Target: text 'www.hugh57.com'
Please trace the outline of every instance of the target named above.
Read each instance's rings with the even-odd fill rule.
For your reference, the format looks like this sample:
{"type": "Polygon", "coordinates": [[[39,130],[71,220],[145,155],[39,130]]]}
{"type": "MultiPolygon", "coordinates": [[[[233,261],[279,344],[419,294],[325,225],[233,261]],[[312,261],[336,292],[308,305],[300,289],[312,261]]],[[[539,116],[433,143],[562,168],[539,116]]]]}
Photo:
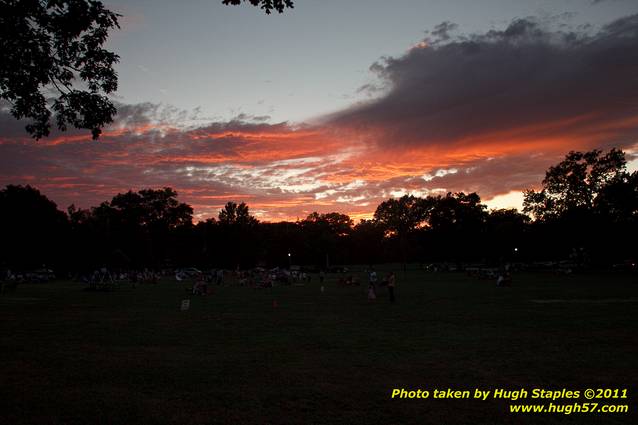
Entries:
{"type": "Polygon", "coordinates": [[[392,388],[390,399],[471,399],[484,401],[493,400],[509,401],[508,412],[516,414],[587,414],[623,414],[629,412],[629,396],[627,388],[610,388],[564,389],[522,388],[514,390],[499,388],[487,389],[477,388],[460,390],[449,388],[441,389],[437,388],[427,389],[420,388],[414,389],[392,388]]]}

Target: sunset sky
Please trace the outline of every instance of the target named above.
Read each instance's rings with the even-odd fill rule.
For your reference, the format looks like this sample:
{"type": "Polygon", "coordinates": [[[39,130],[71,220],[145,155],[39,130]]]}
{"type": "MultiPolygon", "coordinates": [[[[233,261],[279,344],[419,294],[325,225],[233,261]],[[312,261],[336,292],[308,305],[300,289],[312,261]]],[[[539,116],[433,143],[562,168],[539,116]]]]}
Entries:
{"type": "Polygon", "coordinates": [[[123,2],[105,1],[106,6],[122,14],[122,29],[112,34],[107,47],[120,55],[117,120],[94,142],[87,131],[54,132],[49,138],[34,142],[24,131],[25,122],[14,121],[4,104],[0,112],[0,184],[32,184],[64,209],[71,204],[87,208],[129,189],[170,186],[178,191],[180,199],[194,206],[197,221],[214,215],[227,201],[246,202],[259,220],[274,221],[304,218],[313,211],[347,213],[356,219],[369,217],[380,201],[407,193],[422,196],[450,191],[478,192],[490,207],[521,206],[521,190],[538,186],[548,166],[559,161],[569,150],[624,148],[632,169],[637,169],[638,141],[638,3],[634,0],[420,0],[295,0],[295,9],[266,17],[258,8],[222,6],[220,0],[177,1],[135,0],[123,2]]]}

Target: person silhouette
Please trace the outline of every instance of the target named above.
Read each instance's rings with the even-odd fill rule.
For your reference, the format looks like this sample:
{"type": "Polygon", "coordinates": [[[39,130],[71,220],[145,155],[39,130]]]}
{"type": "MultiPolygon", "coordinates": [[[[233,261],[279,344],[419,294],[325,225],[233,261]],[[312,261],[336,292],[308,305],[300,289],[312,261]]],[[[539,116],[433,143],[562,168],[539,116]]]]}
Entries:
{"type": "Polygon", "coordinates": [[[374,286],[372,283],[370,283],[368,289],[368,301],[372,301],[376,300],[376,294],[374,286]]]}
{"type": "Polygon", "coordinates": [[[376,270],[375,272],[374,268],[371,268],[369,274],[369,284],[375,289],[376,289],[377,275],[376,270]]]}
{"type": "Polygon", "coordinates": [[[395,287],[395,275],[392,271],[388,276],[387,281],[387,285],[389,294],[390,302],[393,303],[395,302],[395,295],[394,291],[395,287]]]}

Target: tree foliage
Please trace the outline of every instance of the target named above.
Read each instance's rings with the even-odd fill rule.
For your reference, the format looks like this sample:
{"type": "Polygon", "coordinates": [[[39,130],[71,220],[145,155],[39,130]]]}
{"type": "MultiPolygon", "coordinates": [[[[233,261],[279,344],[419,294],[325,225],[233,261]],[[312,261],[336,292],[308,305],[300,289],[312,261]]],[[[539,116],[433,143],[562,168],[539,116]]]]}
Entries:
{"type": "Polygon", "coordinates": [[[266,14],[270,14],[274,9],[281,14],[287,8],[293,8],[293,0],[223,0],[223,4],[228,5],[238,5],[244,2],[248,2],[254,6],[257,6],[264,10],[266,14]]]}
{"type": "Polygon", "coordinates": [[[466,194],[461,192],[456,194],[448,193],[444,197],[440,196],[435,198],[431,197],[426,198],[425,216],[429,227],[433,229],[440,230],[455,229],[459,231],[470,231],[480,228],[486,219],[486,206],[481,203],[480,196],[475,193],[466,194]]]}
{"type": "Polygon", "coordinates": [[[322,214],[313,211],[306,219],[301,222],[301,225],[307,228],[312,228],[324,234],[330,234],[338,237],[348,235],[352,230],[354,223],[352,219],[348,215],[335,212],[322,214]]]}
{"type": "Polygon", "coordinates": [[[631,190],[622,187],[631,182],[631,176],[627,173],[625,156],[623,151],[614,148],[607,153],[597,150],[586,152],[569,152],[563,161],[556,165],[550,167],[547,171],[540,191],[528,190],[524,192],[524,212],[533,214],[535,218],[542,221],[559,218],[564,215],[578,211],[592,211],[596,205],[603,203],[603,199],[598,197],[614,190],[631,190]]]}
{"type": "Polygon", "coordinates": [[[257,224],[258,220],[250,214],[249,207],[243,202],[237,204],[234,202],[228,202],[222,210],[220,210],[218,217],[218,222],[222,225],[235,225],[243,227],[257,224]]]}
{"type": "Polygon", "coordinates": [[[638,220],[638,172],[632,173],[625,173],[618,178],[603,187],[598,193],[594,202],[594,207],[598,212],[618,221],[638,220]]]}
{"type": "Polygon", "coordinates": [[[334,212],[321,214],[317,212],[313,212],[307,216],[307,218],[297,223],[305,238],[304,249],[315,264],[325,264],[327,268],[330,263],[330,257],[334,257],[341,253],[343,246],[343,240],[349,236],[352,232],[354,224],[353,220],[347,215],[334,212]]]}
{"type": "Polygon", "coordinates": [[[25,118],[31,121],[25,128],[36,139],[49,135],[53,112],[57,128],[65,131],[69,125],[90,130],[94,139],[99,137],[102,127],[112,121],[117,110],[107,95],[117,90],[117,75],[113,67],[119,60],[118,55],[103,48],[110,30],[118,27],[118,14],[106,9],[101,1],[85,0],[5,0],[0,2],[0,48],[3,58],[0,68],[0,97],[11,103],[11,113],[18,119],[25,118]]]}
{"type": "Polygon", "coordinates": [[[475,228],[484,222],[486,206],[481,204],[480,197],[475,193],[466,194],[461,192],[456,194],[448,193],[444,196],[429,196],[421,198],[410,195],[405,195],[400,198],[390,199],[381,203],[377,208],[374,215],[375,220],[384,226],[389,235],[395,234],[400,236],[407,234],[425,226],[432,229],[466,229],[475,228]]]}
{"type": "Polygon", "coordinates": [[[188,226],[192,224],[192,217],[193,211],[192,207],[184,203],[179,202],[177,198],[177,192],[171,188],[166,187],[162,189],[144,189],[137,192],[130,191],[126,193],[116,195],[108,205],[127,222],[135,226],[144,227],[154,227],[164,229],[173,229],[180,226],[188,226]]]}
{"type": "Polygon", "coordinates": [[[0,232],[2,243],[0,243],[0,264],[7,263],[14,267],[41,267],[45,264],[50,264],[60,259],[64,252],[58,249],[60,242],[68,233],[68,225],[66,215],[57,209],[57,205],[31,186],[18,186],[10,185],[0,191],[0,232]]]}
{"type": "Polygon", "coordinates": [[[404,235],[422,225],[426,219],[426,209],[422,199],[411,195],[405,195],[399,198],[393,198],[383,202],[378,206],[374,214],[374,219],[385,227],[386,231],[392,234],[404,235]]]}

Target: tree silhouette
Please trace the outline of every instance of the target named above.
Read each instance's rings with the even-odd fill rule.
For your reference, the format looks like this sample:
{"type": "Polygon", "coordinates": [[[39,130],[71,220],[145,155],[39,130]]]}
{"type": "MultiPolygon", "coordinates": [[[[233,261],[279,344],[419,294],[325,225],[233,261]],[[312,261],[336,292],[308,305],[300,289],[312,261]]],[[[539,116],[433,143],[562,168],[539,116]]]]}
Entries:
{"type": "Polygon", "coordinates": [[[25,128],[36,139],[49,135],[53,111],[57,127],[61,130],[66,130],[68,125],[84,129],[90,129],[94,139],[98,138],[103,126],[111,122],[117,110],[106,95],[117,90],[117,75],[112,66],[120,59],[116,54],[102,48],[110,30],[118,26],[118,15],[105,8],[101,1],[77,0],[72,1],[54,0],[5,0],[0,3],[0,47],[3,57],[0,67],[0,98],[7,100],[11,105],[11,114],[18,119],[25,118],[32,120],[25,128]]]}
{"type": "Polygon", "coordinates": [[[249,208],[244,202],[240,203],[239,205],[234,202],[228,202],[222,210],[220,210],[218,217],[220,225],[229,225],[248,226],[256,224],[258,221],[254,216],[250,215],[249,208]]]}
{"type": "Polygon", "coordinates": [[[628,179],[625,156],[623,150],[613,149],[604,155],[601,150],[593,150],[585,153],[572,151],[558,164],[549,168],[542,183],[542,189],[537,192],[533,190],[526,190],[524,194],[524,212],[532,213],[537,220],[543,221],[558,218],[568,213],[574,213],[578,210],[583,211],[591,211],[595,205],[598,195],[609,190],[610,185],[617,185],[624,180],[628,179]]]}
{"type": "MultiPolygon", "coordinates": [[[[485,216],[485,234],[490,238],[487,244],[490,249],[489,254],[495,258],[512,260],[511,259],[521,260],[520,259],[525,240],[525,231],[529,228],[530,217],[521,213],[516,209],[493,209],[485,216]]],[[[524,250],[526,256],[528,251],[526,246],[524,250]]]]}
{"type": "Polygon", "coordinates": [[[299,223],[304,233],[307,249],[316,264],[322,264],[329,268],[332,254],[332,262],[336,261],[335,255],[339,251],[338,246],[341,239],[350,235],[354,224],[353,220],[347,215],[334,212],[333,213],[321,214],[313,212],[304,220],[299,223]]]}
{"type": "Polygon", "coordinates": [[[36,189],[30,186],[16,186],[10,185],[0,191],[0,235],[2,235],[2,242],[0,246],[0,263],[6,262],[13,267],[40,267],[44,264],[50,266],[58,261],[64,254],[65,235],[68,230],[67,216],[57,208],[56,204],[43,195],[36,189]]]}
{"type": "Polygon", "coordinates": [[[390,199],[381,203],[377,208],[374,214],[374,219],[384,226],[389,235],[395,234],[401,237],[414,230],[424,223],[426,219],[426,209],[422,199],[409,195],[404,195],[402,198],[390,199]]]}
{"type": "Polygon", "coordinates": [[[316,212],[312,212],[306,219],[301,222],[302,226],[309,227],[309,228],[314,227],[321,230],[322,233],[328,233],[337,236],[345,236],[350,233],[354,224],[353,220],[348,215],[334,212],[332,213],[320,214],[316,212]]]}
{"type": "Polygon", "coordinates": [[[476,231],[483,223],[485,219],[485,212],[486,206],[481,203],[479,195],[475,193],[466,194],[462,192],[454,194],[449,193],[444,197],[430,197],[426,198],[425,202],[427,206],[424,210],[425,217],[429,226],[433,229],[454,229],[458,231],[476,231]]]}
{"type": "Polygon", "coordinates": [[[171,247],[171,235],[180,229],[192,227],[192,207],[177,200],[177,192],[170,188],[161,189],[145,189],[135,192],[131,191],[115,195],[110,202],[104,202],[89,212],[73,208],[69,209],[71,225],[75,232],[74,236],[84,248],[97,250],[94,254],[101,261],[109,263],[116,252],[118,257],[126,256],[137,263],[150,264],[165,260],[171,247]]]}
{"type": "Polygon", "coordinates": [[[426,206],[423,199],[409,195],[405,195],[397,199],[390,199],[381,203],[377,208],[374,214],[374,219],[384,227],[386,231],[386,236],[394,236],[398,237],[404,272],[405,274],[407,261],[408,247],[408,238],[411,233],[425,223],[426,217],[426,206]]]}
{"type": "Polygon", "coordinates": [[[167,230],[186,225],[191,225],[193,209],[188,205],[184,203],[180,203],[177,198],[178,193],[171,188],[166,187],[162,189],[144,189],[137,192],[130,191],[124,194],[118,194],[111,201],[110,206],[119,212],[128,221],[132,224],[138,226],[150,226],[167,230]]]}
{"type": "Polygon", "coordinates": [[[375,220],[367,220],[363,219],[354,227],[351,236],[351,245],[354,249],[351,249],[362,263],[372,264],[380,262],[384,258],[388,258],[383,255],[383,244],[385,233],[384,226],[375,220]]]}
{"type": "Polygon", "coordinates": [[[257,219],[250,214],[249,208],[244,202],[237,204],[234,202],[228,202],[218,214],[219,240],[216,242],[221,245],[220,259],[224,265],[232,267],[243,264],[246,265],[254,262],[259,250],[257,239],[257,227],[259,223],[257,219]]]}
{"type": "Polygon", "coordinates": [[[595,210],[613,220],[622,222],[630,220],[638,220],[638,170],[630,174],[625,173],[603,187],[598,193],[598,195],[594,201],[594,206],[595,210]]]}
{"type": "Polygon", "coordinates": [[[547,255],[566,258],[576,252],[581,253],[586,252],[588,257],[600,263],[606,263],[633,258],[637,255],[634,241],[638,235],[638,173],[629,174],[626,170],[625,154],[620,150],[613,149],[606,153],[596,150],[585,152],[571,152],[558,164],[549,168],[543,181],[541,191],[529,190],[525,192],[524,203],[524,211],[533,214],[535,220],[529,233],[537,247],[544,246],[547,255]]]}
{"type": "MultiPolygon", "coordinates": [[[[266,14],[270,14],[272,10],[275,10],[282,14],[285,8],[293,8],[293,0],[243,0],[244,2],[248,2],[254,6],[258,6],[265,11],[266,14]]],[[[242,3],[242,0],[223,0],[223,4],[230,5],[238,5],[242,3]]]]}

